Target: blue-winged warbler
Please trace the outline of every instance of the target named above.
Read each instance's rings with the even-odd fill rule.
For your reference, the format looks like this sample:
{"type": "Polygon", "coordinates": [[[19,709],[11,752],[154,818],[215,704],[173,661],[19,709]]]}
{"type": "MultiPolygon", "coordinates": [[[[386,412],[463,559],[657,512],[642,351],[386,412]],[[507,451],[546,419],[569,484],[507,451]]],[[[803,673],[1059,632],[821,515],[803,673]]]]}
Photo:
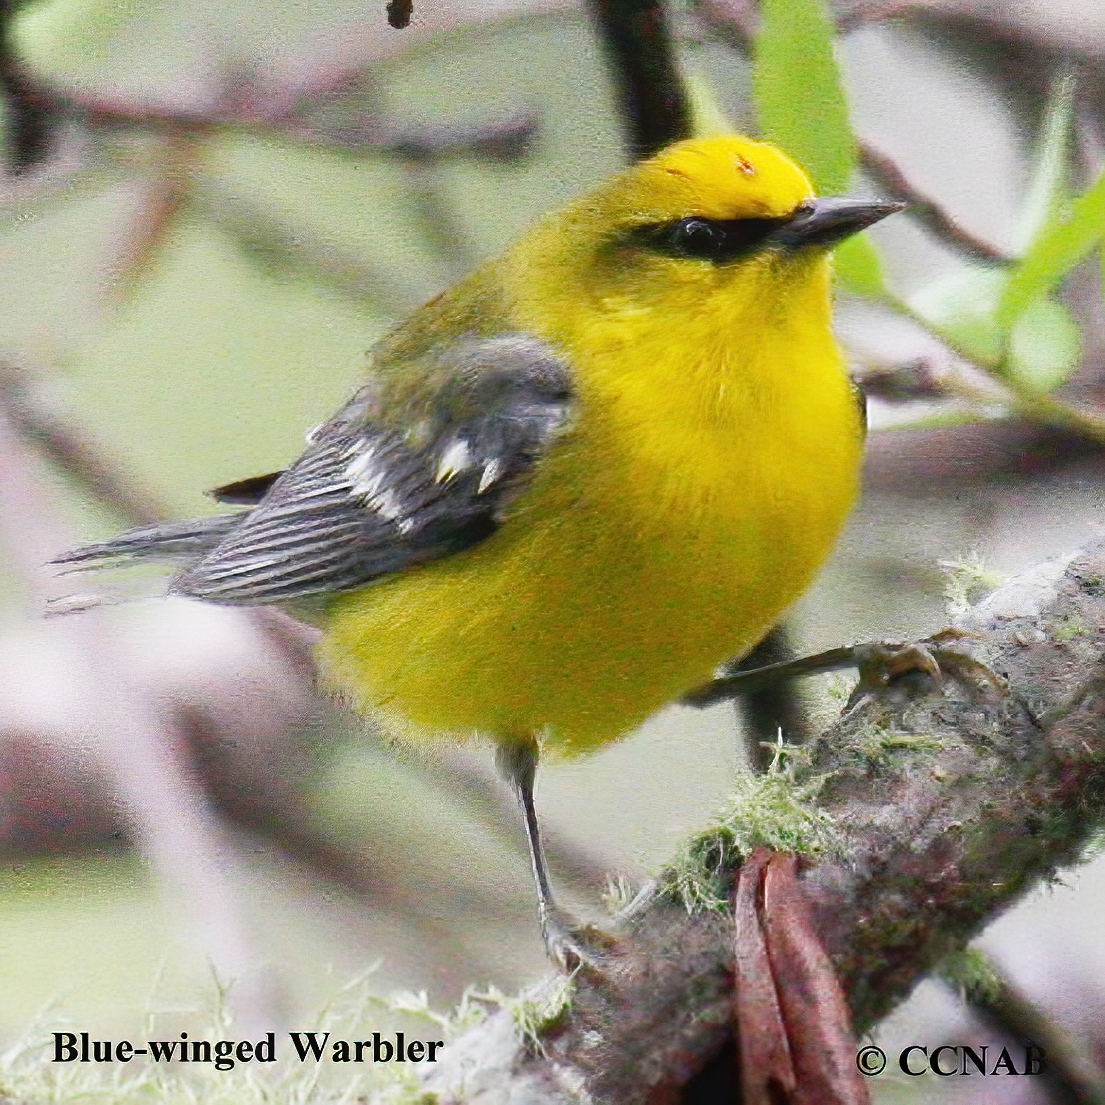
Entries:
{"type": "Polygon", "coordinates": [[[500,765],[519,791],[527,819],[546,934],[559,942],[531,802],[538,746],[575,754],[620,738],[654,712],[752,648],[810,582],[832,548],[855,496],[863,435],[861,411],[830,329],[830,246],[897,209],[898,205],[816,198],[805,174],[773,146],[731,136],[684,141],[624,171],[538,223],[510,249],[407,318],[372,349],[369,380],[339,412],[309,435],[306,451],[283,472],[228,486],[222,496],[249,508],[196,522],[146,527],[64,556],[66,564],[143,556],[184,558],[170,591],[216,603],[297,605],[325,619],[319,657],[325,676],[406,738],[484,736],[500,744],[500,765]]]}

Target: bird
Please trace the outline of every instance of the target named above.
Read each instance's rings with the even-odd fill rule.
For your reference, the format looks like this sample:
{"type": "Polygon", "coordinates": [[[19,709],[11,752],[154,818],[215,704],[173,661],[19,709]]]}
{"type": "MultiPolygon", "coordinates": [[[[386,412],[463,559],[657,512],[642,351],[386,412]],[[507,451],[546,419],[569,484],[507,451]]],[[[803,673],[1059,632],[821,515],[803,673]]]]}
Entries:
{"type": "Polygon", "coordinates": [[[532,794],[541,755],[581,755],[626,736],[651,715],[753,648],[811,582],[832,549],[856,497],[865,430],[862,405],[831,330],[831,247],[902,207],[899,203],[817,197],[809,178],[780,148],[742,135],[723,135],[681,141],[629,167],[537,222],[512,246],[400,322],[371,349],[367,380],[338,412],[308,433],[304,452],[284,470],[219,487],[215,499],[244,508],[199,520],[140,527],[57,558],[69,570],[151,558],[177,562],[168,593],[224,605],[278,605],[324,628],[317,656],[325,681],[404,741],[488,739],[523,811],[545,948],[563,965],[586,957],[585,942],[552,893],[532,794]]]}

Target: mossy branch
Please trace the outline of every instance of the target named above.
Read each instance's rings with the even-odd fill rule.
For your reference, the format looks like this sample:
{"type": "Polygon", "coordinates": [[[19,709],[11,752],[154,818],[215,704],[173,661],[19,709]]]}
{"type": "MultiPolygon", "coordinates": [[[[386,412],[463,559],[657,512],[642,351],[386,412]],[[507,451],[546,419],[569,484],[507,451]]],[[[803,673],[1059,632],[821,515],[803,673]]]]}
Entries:
{"type": "Polygon", "coordinates": [[[958,620],[970,652],[1009,682],[1006,696],[975,680],[910,673],[881,693],[863,694],[826,733],[745,788],[719,824],[701,834],[659,878],[646,907],[637,909],[603,975],[577,975],[561,1016],[550,1019],[539,1050],[520,1041],[505,1013],[463,1037],[420,1087],[440,1103],[491,1104],[522,1099],[535,1105],[591,1100],[618,1105],[677,1101],[679,1088],[723,1047],[731,1032],[733,934],[724,902],[738,858],[756,843],[797,848],[820,931],[848,994],[857,1031],[867,1030],[906,996],[915,983],[1033,885],[1078,860],[1103,819],[1105,788],[1105,544],[1071,557],[1041,565],[993,593],[958,620]]]}

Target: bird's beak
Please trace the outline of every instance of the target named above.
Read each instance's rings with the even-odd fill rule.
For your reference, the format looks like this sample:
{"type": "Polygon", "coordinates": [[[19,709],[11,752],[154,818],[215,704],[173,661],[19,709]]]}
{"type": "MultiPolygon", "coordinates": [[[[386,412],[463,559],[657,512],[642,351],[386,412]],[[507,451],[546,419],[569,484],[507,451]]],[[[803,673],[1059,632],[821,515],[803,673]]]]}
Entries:
{"type": "Polygon", "coordinates": [[[867,228],[887,216],[903,210],[907,205],[901,202],[876,203],[844,198],[816,198],[801,205],[787,222],[764,239],[764,244],[791,251],[811,246],[830,248],[852,235],[867,228]]]}

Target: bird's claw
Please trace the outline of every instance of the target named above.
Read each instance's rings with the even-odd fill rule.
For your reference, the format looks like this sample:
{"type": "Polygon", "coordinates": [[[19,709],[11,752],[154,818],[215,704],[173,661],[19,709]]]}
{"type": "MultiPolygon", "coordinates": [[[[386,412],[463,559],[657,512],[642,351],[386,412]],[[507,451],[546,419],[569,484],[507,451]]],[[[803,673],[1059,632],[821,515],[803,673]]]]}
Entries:
{"type": "Polygon", "coordinates": [[[601,972],[603,959],[616,944],[616,938],[593,925],[570,925],[560,911],[547,913],[542,919],[542,933],[548,957],[566,973],[573,974],[581,970],[601,972]]]}
{"type": "Polygon", "coordinates": [[[938,682],[949,676],[977,696],[1004,697],[1008,692],[1007,681],[965,651],[951,647],[955,642],[972,639],[975,635],[953,628],[948,628],[925,639],[908,643],[884,641],[855,646],[855,656],[860,677],[857,693],[882,690],[903,675],[917,671],[926,673],[938,682]]]}

